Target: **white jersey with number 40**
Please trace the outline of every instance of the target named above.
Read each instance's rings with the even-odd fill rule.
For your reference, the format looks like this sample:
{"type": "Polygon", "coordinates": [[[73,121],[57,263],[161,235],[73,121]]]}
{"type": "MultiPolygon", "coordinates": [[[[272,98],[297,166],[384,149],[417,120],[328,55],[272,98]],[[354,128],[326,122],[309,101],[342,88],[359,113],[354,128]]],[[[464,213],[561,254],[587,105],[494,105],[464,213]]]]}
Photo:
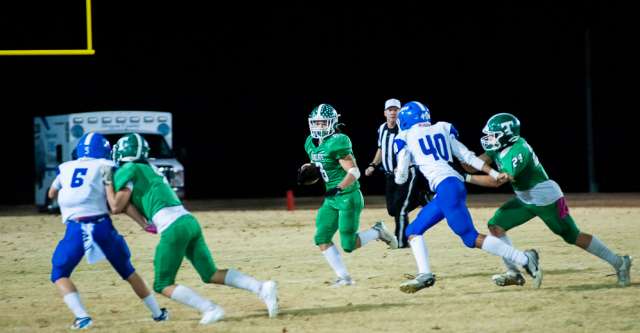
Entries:
{"type": "Polygon", "coordinates": [[[453,157],[480,170],[484,162],[480,159],[457,139],[459,132],[448,122],[438,122],[432,125],[428,123],[419,123],[400,133],[395,141],[398,154],[398,168],[396,174],[396,183],[402,184],[407,180],[408,168],[412,159],[427,179],[433,192],[441,181],[449,177],[455,177],[462,181],[462,177],[449,163],[453,162],[453,157]]]}
{"type": "Polygon", "coordinates": [[[110,213],[107,204],[106,194],[102,179],[101,168],[104,166],[112,167],[116,165],[111,161],[106,159],[84,158],[79,159],[66,162],[59,166],[59,174],[54,180],[52,186],[59,190],[58,197],[58,202],[60,207],[63,223],[72,218],[101,215],[110,213]]]}

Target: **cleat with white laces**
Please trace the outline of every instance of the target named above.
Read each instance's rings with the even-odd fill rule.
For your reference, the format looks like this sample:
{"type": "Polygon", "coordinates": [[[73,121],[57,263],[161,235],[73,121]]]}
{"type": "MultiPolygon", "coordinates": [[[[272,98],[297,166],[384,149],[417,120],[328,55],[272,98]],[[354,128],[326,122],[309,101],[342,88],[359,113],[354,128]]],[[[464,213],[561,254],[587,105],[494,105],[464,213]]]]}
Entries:
{"type": "Polygon", "coordinates": [[[513,285],[522,286],[525,284],[525,279],[522,274],[518,272],[509,271],[504,273],[495,275],[492,276],[492,279],[497,286],[509,286],[513,285]]]}
{"type": "Polygon", "coordinates": [[[216,322],[220,320],[224,317],[224,311],[220,306],[216,305],[214,305],[214,307],[204,312],[202,318],[199,323],[203,325],[211,324],[216,322]]]}
{"type": "Polygon", "coordinates": [[[422,289],[430,287],[434,285],[436,280],[434,274],[430,273],[420,273],[415,278],[405,282],[400,285],[400,291],[407,293],[414,293],[422,289]]]}
{"type": "Polygon", "coordinates": [[[379,233],[379,239],[386,243],[388,246],[389,244],[390,249],[397,249],[398,247],[398,241],[395,235],[387,229],[383,221],[379,221],[372,227],[373,229],[378,231],[379,233]]]}
{"type": "Polygon", "coordinates": [[[269,317],[273,318],[277,316],[279,309],[278,302],[277,289],[277,285],[275,281],[268,280],[264,282],[261,287],[259,294],[259,298],[264,301],[267,307],[269,317]]]}

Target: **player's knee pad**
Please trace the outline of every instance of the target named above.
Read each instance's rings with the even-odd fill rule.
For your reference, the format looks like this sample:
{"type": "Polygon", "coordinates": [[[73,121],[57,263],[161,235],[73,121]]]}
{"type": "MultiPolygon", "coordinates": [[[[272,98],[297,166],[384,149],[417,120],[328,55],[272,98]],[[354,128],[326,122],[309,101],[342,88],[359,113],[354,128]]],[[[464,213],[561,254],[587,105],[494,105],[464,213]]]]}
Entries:
{"type": "Polygon", "coordinates": [[[164,282],[158,279],[154,280],[153,289],[156,293],[162,293],[162,292],[167,286],[171,285],[171,284],[164,282]]]}
{"type": "Polygon", "coordinates": [[[462,240],[465,246],[471,248],[475,248],[475,246],[476,240],[479,234],[475,229],[472,224],[463,228],[455,228],[454,231],[462,240]]]}
{"type": "Polygon", "coordinates": [[[405,232],[405,236],[408,237],[412,236],[413,235],[419,235],[423,234],[419,232],[419,229],[417,223],[411,223],[406,227],[405,232]]]}
{"type": "Polygon", "coordinates": [[[61,278],[67,278],[70,276],[72,269],[65,269],[65,267],[58,267],[54,266],[52,269],[50,277],[51,282],[55,283],[55,282],[61,278]]]}
{"type": "Polygon", "coordinates": [[[356,233],[345,233],[341,232],[340,234],[341,242],[341,246],[343,250],[347,253],[349,253],[353,252],[356,248],[356,243],[357,237],[358,237],[356,233]]]}
{"type": "Polygon", "coordinates": [[[469,248],[475,248],[476,244],[476,240],[478,236],[478,233],[474,230],[470,230],[472,231],[468,231],[461,235],[459,235],[462,239],[465,246],[469,248]]]}
{"type": "Polygon", "coordinates": [[[573,245],[575,245],[577,238],[579,234],[580,233],[578,229],[574,228],[569,228],[569,229],[561,231],[560,233],[556,233],[567,243],[573,245]]]}
{"type": "Polygon", "coordinates": [[[314,242],[316,246],[318,246],[322,244],[330,244],[332,241],[332,237],[324,233],[319,233],[317,232],[314,236],[314,242]]]}
{"type": "Polygon", "coordinates": [[[50,279],[53,283],[54,282],[61,278],[69,277],[81,259],[84,254],[84,250],[79,244],[79,247],[71,245],[63,239],[56,248],[51,261],[52,269],[50,279]]]}

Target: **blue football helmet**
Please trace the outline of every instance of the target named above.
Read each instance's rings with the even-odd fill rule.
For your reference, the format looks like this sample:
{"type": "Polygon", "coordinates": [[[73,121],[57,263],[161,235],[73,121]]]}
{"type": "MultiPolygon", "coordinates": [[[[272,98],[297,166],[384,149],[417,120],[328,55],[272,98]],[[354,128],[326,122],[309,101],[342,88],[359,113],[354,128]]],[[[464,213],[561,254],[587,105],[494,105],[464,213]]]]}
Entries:
{"type": "Polygon", "coordinates": [[[109,159],[111,154],[111,148],[110,144],[103,135],[95,132],[90,132],[85,134],[80,138],[76,147],[76,152],[77,158],[87,157],[94,158],[102,158],[109,159]]]}
{"type": "Polygon", "coordinates": [[[414,125],[418,123],[431,122],[429,109],[421,103],[416,101],[412,101],[403,105],[398,114],[397,122],[401,130],[406,130],[410,128],[414,125]]]}

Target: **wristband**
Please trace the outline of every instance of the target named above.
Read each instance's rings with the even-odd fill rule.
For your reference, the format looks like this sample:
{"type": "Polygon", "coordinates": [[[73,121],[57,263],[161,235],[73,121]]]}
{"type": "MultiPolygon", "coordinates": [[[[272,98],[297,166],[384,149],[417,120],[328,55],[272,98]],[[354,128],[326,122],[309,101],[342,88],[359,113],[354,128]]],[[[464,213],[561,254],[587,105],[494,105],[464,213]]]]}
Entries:
{"type": "Polygon", "coordinates": [[[499,175],[500,174],[496,171],[492,169],[489,173],[489,177],[490,175],[494,180],[498,180],[497,179],[499,175]]]}
{"type": "Polygon", "coordinates": [[[471,182],[472,175],[470,174],[465,173],[464,176],[464,181],[468,183],[472,183],[471,182]]]}

